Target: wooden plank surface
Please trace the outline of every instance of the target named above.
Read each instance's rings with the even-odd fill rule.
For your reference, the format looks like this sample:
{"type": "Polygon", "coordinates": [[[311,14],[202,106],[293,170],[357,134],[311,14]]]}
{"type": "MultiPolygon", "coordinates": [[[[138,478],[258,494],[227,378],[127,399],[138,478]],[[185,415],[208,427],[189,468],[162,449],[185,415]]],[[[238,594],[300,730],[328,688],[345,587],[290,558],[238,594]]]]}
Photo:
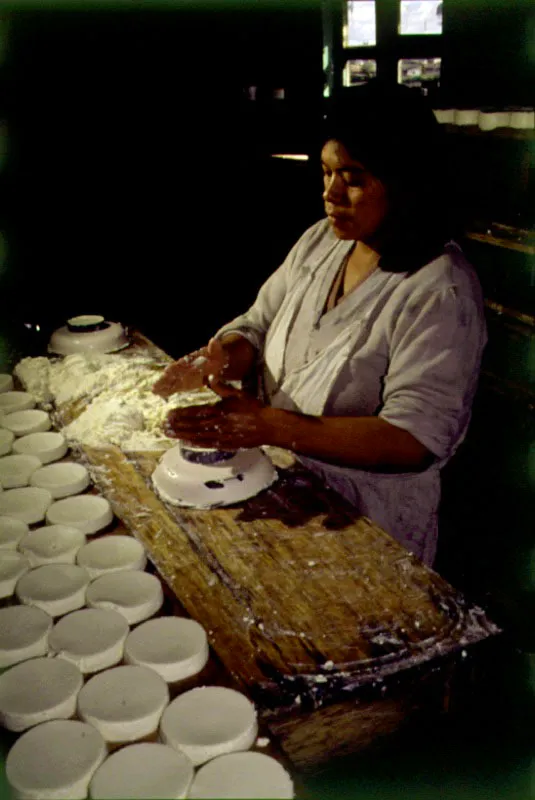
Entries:
{"type": "MultiPolygon", "coordinates": [[[[427,668],[441,698],[452,658],[470,645],[499,631],[479,608],[470,606],[462,596],[436,573],[427,568],[371,521],[357,515],[354,509],[285,451],[270,450],[280,476],[275,484],[256,497],[236,506],[206,511],[176,507],[162,501],[153,489],[151,475],[162,453],[123,453],[118,447],[96,448],[77,446],[73,451],[89,468],[97,488],[109,499],[116,515],[144,545],[153,564],[183,609],[206,628],[211,646],[231,678],[256,702],[259,712],[295,763],[312,764],[334,752],[347,752],[398,726],[408,709],[428,701],[427,668]],[[381,697],[381,680],[412,687],[381,697]],[[330,730],[332,749],[325,752],[326,728],[330,730]],[[358,725],[358,732],[347,729],[349,720],[358,725]]],[[[170,359],[139,334],[134,334],[134,345],[125,354],[144,352],[162,366],[170,359]]],[[[56,410],[55,419],[60,428],[82,412],[87,401],[82,400],[56,410]]]]}
{"type": "MultiPolygon", "coordinates": [[[[477,639],[494,630],[479,609],[471,609],[451,586],[423,565],[371,521],[358,516],[347,503],[291,458],[279,471],[279,480],[268,490],[238,506],[209,510],[182,509],[163,502],[153,490],[151,476],[161,453],[124,453],[116,447],[101,449],[80,446],[80,457],[88,463],[96,484],[111,502],[116,514],[145,545],[158,569],[184,606],[211,631],[214,645],[229,669],[248,685],[268,686],[286,679],[289,690],[295,680],[306,689],[306,676],[324,675],[331,685],[334,673],[361,684],[378,669],[397,670],[409,661],[413,665],[477,639]]],[[[138,333],[130,353],[143,351],[161,365],[169,358],[138,333]]],[[[64,425],[83,410],[83,400],[58,411],[57,422],[64,425]]],[[[320,694],[315,684],[308,688],[313,695],[320,694]]]]}
{"type": "Polygon", "coordinates": [[[374,681],[378,671],[384,675],[420,664],[485,637],[495,630],[480,610],[468,607],[461,596],[436,573],[423,566],[393,539],[365,518],[357,517],[342,499],[299,465],[279,470],[279,480],[272,488],[240,506],[204,511],[173,507],[158,499],[149,480],[158,458],[156,454],[124,454],[115,447],[108,450],[83,448],[82,454],[99,489],[108,497],[116,513],[147,549],[158,570],[187,611],[207,628],[213,647],[228,670],[268,707],[286,709],[296,703],[319,706],[348,690],[374,681]]]}

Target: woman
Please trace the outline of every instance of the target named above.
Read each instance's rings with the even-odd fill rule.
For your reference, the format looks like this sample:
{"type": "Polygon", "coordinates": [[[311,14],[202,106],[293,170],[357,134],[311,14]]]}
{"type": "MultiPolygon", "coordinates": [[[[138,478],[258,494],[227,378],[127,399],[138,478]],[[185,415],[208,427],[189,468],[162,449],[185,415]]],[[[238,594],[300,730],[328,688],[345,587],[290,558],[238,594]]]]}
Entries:
{"type": "Polygon", "coordinates": [[[465,437],[486,337],[481,289],[475,274],[451,236],[448,196],[440,177],[438,125],[419,94],[400,86],[388,90],[371,83],[329,112],[322,160],[326,217],[306,231],[281,266],[265,283],[250,310],[224,327],[206,347],[172,364],[154,387],[162,397],[206,383],[224,398],[219,405],[171,411],[166,433],[197,445],[224,449],[272,444],[294,451],[303,463],[430,566],[436,551],[441,469],[465,437]],[[227,381],[246,379],[256,372],[260,377],[262,400],[228,386],[227,381]]]}

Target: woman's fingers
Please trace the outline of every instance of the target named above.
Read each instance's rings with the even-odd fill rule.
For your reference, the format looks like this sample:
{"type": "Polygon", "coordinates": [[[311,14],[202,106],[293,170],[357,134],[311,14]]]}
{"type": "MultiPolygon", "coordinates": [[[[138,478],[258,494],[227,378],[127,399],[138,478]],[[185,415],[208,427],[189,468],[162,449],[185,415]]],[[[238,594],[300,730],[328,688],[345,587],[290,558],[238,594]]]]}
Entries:
{"type": "Polygon", "coordinates": [[[222,381],[218,375],[209,375],[207,381],[207,386],[213,391],[223,398],[234,397],[241,398],[244,392],[231,386],[231,385],[222,381]]]}
{"type": "Polygon", "coordinates": [[[202,387],[202,374],[196,372],[182,366],[177,363],[170,366],[163,375],[153,386],[153,392],[165,398],[177,392],[189,390],[202,387]]]}
{"type": "Polygon", "coordinates": [[[165,398],[176,392],[189,391],[200,388],[207,382],[208,376],[213,376],[215,380],[220,380],[221,373],[227,364],[228,358],[221,343],[218,339],[211,339],[206,347],[186,355],[169,366],[153,387],[153,392],[165,398]]]}

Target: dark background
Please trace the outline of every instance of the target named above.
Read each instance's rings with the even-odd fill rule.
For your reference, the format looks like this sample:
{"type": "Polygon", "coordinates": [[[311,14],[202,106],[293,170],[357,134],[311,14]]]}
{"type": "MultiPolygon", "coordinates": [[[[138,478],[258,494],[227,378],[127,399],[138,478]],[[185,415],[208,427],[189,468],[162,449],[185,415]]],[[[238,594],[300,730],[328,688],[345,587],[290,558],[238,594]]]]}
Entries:
{"type": "Polygon", "coordinates": [[[269,160],[269,154],[289,145],[309,151],[309,139],[320,114],[322,34],[320,8],[232,9],[224,4],[224,10],[22,12],[11,15],[8,58],[4,68],[4,94],[11,152],[4,178],[5,220],[9,242],[8,286],[16,316],[47,324],[77,313],[98,313],[137,324],[164,341],[173,353],[202,343],[213,330],[251,302],[259,286],[304,229],[321,216],[321,184],[306,167],[269,160]],[[258,104],[246,102],[245,87],[258,85],[258,104]],[[286,101],[272,100],[273,89],[285,87],[286,101]]]}

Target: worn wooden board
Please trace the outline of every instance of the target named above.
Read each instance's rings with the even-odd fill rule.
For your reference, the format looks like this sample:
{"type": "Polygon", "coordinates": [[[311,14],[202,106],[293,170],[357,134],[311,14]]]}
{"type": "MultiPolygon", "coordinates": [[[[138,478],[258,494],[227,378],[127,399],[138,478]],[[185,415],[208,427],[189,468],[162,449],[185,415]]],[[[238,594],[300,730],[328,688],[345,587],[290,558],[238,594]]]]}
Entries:
{"type": "MultiPolygon", "coordinates": [[[[162,501],[152,488],[151,476],[161,453],[124,453],[114,446],[104,449],[79,447],[78,457],[88,465],[97,487],[110,501],[115,513],[146,548],[156,568],[182,606],[207,629],[211,645],[227,671],[250,696],[294,763],[314,764],[335,752],[348,752],[397,727],[410,710],[429,701],[429,685],[442,697],[455,654],[498,631],[480,609],[471,606],[441,577],[423,565],[371,521],[358,516],[344,500],[297,463],[279,461],[279,480],[268,490],[238,506],[205,511],[175,507],[162,501]],[[383,684],[393,688],[383,697],[383,684]],[[324,740],[328,728],[331,747],[324,740]]],[[[84,408],[81,403],[57,411],[58,424],[65,424],[84,408]]],[[[167,357],[155,348],[149,352],[162,364],[167,357]]],[[[138,336],[135,349],[150,349],[138,336]]]]}

